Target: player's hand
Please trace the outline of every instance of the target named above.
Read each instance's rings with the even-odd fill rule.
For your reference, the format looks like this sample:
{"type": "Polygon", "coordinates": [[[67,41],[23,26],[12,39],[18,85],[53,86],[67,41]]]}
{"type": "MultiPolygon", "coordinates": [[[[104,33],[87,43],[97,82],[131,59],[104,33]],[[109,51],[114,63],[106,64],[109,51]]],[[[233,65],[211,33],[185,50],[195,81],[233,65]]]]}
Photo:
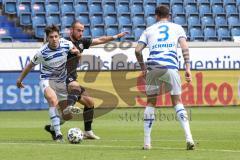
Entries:
{"type": "Polygon", "coordinates": [[[18,79],[16,83],[17,87],[20,88],[24,88],[24,86],[21,80],[18,79]]]}
{"type": "Polygon", "coordinates": [[[80,51],[75,47],[74,47],[69,51],[73,54],[79,55],[80,53],[80,51]]]}
{"type": "Polygon", "coordinates": [[[191,71],[190,70],[186,70],[185,73],[185,79],[189,84],[192,80],[191,71]]]}
{"type": "Polygon", "coordinates": [[[142,76],[145,80],[146,78],[147,70],[143,70],[142,72],[142,76]]]}
{"type": "Polygon", "coordinates": [[[124,32],[122,32],[118,34],[117,35],[118,38],[121,38],[130,33],[126,31],[124,32]]]}

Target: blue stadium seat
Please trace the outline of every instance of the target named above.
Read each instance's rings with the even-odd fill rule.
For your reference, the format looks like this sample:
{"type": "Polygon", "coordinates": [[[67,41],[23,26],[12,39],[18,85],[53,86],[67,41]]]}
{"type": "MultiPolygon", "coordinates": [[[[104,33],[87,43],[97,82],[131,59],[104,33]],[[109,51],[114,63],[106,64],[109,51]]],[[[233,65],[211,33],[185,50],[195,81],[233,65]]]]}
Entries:
{"type": "Polygon", "coordinates": [[[46,24],[45,15],[46,14],[36,14],[36,15],[32,17],[32,25],[34,29],[35,27],[35,26],[39,25],[46,24]]]}
{"type": "Polygon", "coordinates": [[[217,33],[219,41],[220,41],[224,38],[229,38],[230,37],[230,33],[228,27],[229,26],[219,26],[221,27],[217,28],[217,33]]]}
{"type": "Polygon", "coordinates": [[[44,33],[45,25],[37,25],[34,29],[35,33],[35,37],[38,38],[42,38],[40,39],[44,38],[45,32],[44,33]]]}
{"type": "Polygon", "coordinates": [[[209,0],[209,1],[211,4],[218,3],[222,3],[222,0],[209,0]]]}
{"type": "Polygon", "coordinates": [[[197,4],[198,2],[199,4],[202,3],[208,3],[210,1],[208,0],[197,0],[197,4]]]}
{"type": "Polygon", "coordinates": [[[21,13],[19,17],[20,19],[20,25],[25,26],[33,25],[32,24],[32,20],[31,13],[21,13]]]}
{"type": "Polygon", "coordinates": [[[176,3],[181,2],[182,4],[183,0],[170,0],[170,3],[176,3]]]}
{"type": "Polygon", "coordinates": [[[240,26],[233,26],[230,31],[231,32],[231,36],[240,36],[240,26]]]}
{"type": "Polygon", "coordinates": [[[46,13],[47,15],[51,14],[56,13],[60,14],[59,3],[57,2],[49,2],[49,3],[45,5],[46,13]]]}
{"type": "Polygon", "coordinates": [[[237,12],[237,10],[236,3],[229,3],[225,5],[225,10],[227,15],[230,14],[238,13],[237,12]]]}
{"type": "Polygon", "coordinates": [[[120,14],[118,17],[118,22],[119,26],[126,25],[132,25],[131,18],[130,19],[130,14],[126,14],[128,13],[124,14],[120,14]]]}
{"type": "Polygon", "coordinates": [[[133,34],[134,38],[135,36],[135,41],[139,40],[140,37],[145,29],[145,27],[136,27],[135,29],[134,27],[133,34]]]}
{"type": "Polygon", "coordinates": [[[131,15],[135,16],[133,15],[141,13],[143,14],[144,12],[143,7],[143,3],[139,2],[134,2],[132,3],[134,4],[130,5],[131,15]]]}
{"type": "Polygon", "coordinates": [[[107,14],[104,18],[104,22],[105,26],[112,25],[117,25],[118,23],[117,19],[117,15],[115,14],[107,14]]]}
{"type": "Polygon", "coordinates": [[[6,0],[4,4],[4,9],[5,13],[10,14],[16,14],[17,10],[16,9],[17,4],[16,1],[10,0],[6,0]]]}
{"type": "Polygon", "coordinates": [[[154,15],[149,15],[146,19],[146,25],[149,26],[154,24],[155,22],[156,24],[156,20],[154,15]]]}
{"type": "Polygon", "coordinates": [[[211,6],[212,10],[212,13],[215,14],[220,14],[224,13],[223,3],[216,3],[212,4],[212,8],[211,6]]]}
{"type": "Polygon", "coordinates": [[[198,13],[197,3],[191,2],[190,2],[186,4],[185,7],[185,13],[188,14],[194,14],[198,13]]]}
{"type": "Polygon", "coordinates": [[[184,0],[184,4],[193,3],[197,2],[195,1],[197,0],[184,0]]]}
{"type": "Polygon", "coordinates": [[[96,26],[91,29],[92,37],[95,37],[93,38],[98,37],[105,35],[104,34],[104,27],[102,26],[96,26]]]}
{"type": "Polygon", "coordinates": [[[224,5],[230,4],[231,3],[235,3],[236,6],[236,1],[234,0],[223,0],[224,5]]]}
{"type": "Polygon", "coordinates": [[[61,31],[61,36],[65,38],[68,38],[70,34],[70,29],[68,28],[62,28],[61,31]]]}
{"type": "Polygon", "coordinates": [[[240,14],[230,14],[230,16],[229,14],[227,18],[228,24],[229,26],[238,25],[240,24],[239,15],[240,14]]]}
{"type": "Polygon", "coordinates": [[[199,26],[195,27],[191,27],[189,30],[190,40],[193,41],[204,41],[203,33],[201,27],[199,26]]]}
{"type": "Polygon", "coordinates": [[[171,7],[172,13],[173,15],[178,14],[186,13],[184,11],[183,3],[181,2],[175,2],[177,3],[172,3],[171,7]]]}
{"type": "Polygon", "coordinates": [[[212,16],[212,14],[206,14],[201,17],[201,22],[202,26],[210,25],[214,25],[214,20],[212,16]]]}
{"type": "Polygon", "coordinates": [[[216,26],[227,25],[226,15],[224,14],[217,14],[214,19],[215,23],[216,26]]]}
{"type": "Polygon", "coordinates": [[[89,14],[91,15],[97,13],[102,13],[102,11],[103,13],[102,6],[101,2],[99,2],[93,1],[92,3],[88,5],[89,10],[89,14]]]}
{"type": "Polygon", "coordinates": [[[236,0],[236,3],[239,7],[240,4],[240,0],[236,0]]]}
{"type": "Polygon", "coordinates": [[[132,34],[132,25],[122,25],[120,26],[119,27],[119,31],[122,32],[129,32],[130,34],[128,36],[132,34]]]}
{"type": "Polygon", "coordinates": [[[173,22],[178,24],[181,25],[186,25],[187,23],[185,14],[176,14],[173,18],[173,22]]]}
{"type": "Polygon", "coordinates": [[[205,26],[203,30],[204,38],[205,41],[212,40],[217,41],[218,39],[216,33],[215,26],[205,26]]]}
{"type": "Polygon", "coordinates": [[[154,2],[150,2],[146,4],[144,8],[144,12],[145,16],[146,17],[152,14],[155,14],[156,3],[154,2]]]}
{"type": "Polygon", "coordinates": [[[190,14],[188,17],[187,21],[189,26],[198,25],[200,25],[200,20],[198,14],[190,14]]]}
{"type": "Polygon", "coordinates": [[[83,36],[86,37],[90,37],[91,35],[91,30],[89,25],[85,25],[84,28],[83,36]]]}
{"type": "Polygon", "coordinates": [[[106,30],[106,35],[108,36],[112,36],[118,34],[118,26],[110,26],[107,28],[106,28],[105,32],[106,30]]]}
{"type": "Polygon", "coordinates": [[[80,2],[74,6],[75,10],[76,15],[77,14],[82,13],[88,13],[88,3],[86,2],[80,2]]]}
{"type": "Polygon", "coordinates": [[[128,2],[124,1],[126,2],[119,2],[116,8],[117,10],[117,14],[128,13],[130,12],[129,6],[129,2],[128,2]]]}
{"type": "Polygon", "coordinates": [[[80,21],[82,24],[86,25],[90,25],[90,23],[89,14],[87,13],[80,13],[77,17],[76,15],[76,20],[80,21]]]}
{"type": "Polygon", "coordinates": [[[116,13],[115,4],[115,2],[105,2],[105,4],[103,6],[103,14],[106,15],[110,13],[116,13]]]}
{"type": "Polygon", "coordinates": [[[199,6],[199,14],[202,15],[211,13],[210,3],[200,3],[199,6]]]}
{"type": "Polygon", "coordinates": [[[145,26],[145,23],[144,14],[136,14],[134,15],[136,16],[132,17],[132,21],[133,27],[140,26],[140,25],[145,26]]]}
{"type": "Polygon", "coordinates": [[[71,25],[75,20],[75,15],[73,14],[66,14],[66,15],[61,17],[61,27],[63,28],[68,27],[72,26],[71,25]]]}
{"type": "Polygon", "coordinates": [[[31,13],[31,3],[29,2],[22,2],[18,4],[17,9],[17,14],[19,17],[21,13],[31,13]]]}
{"type": "Polygon", "coordinates": [[[32,10],[31,8],[32,12],[32,16],[34,16],[39,13],[45,13],[45,2],[33,2],[32,5],[32,10]]]}
{"type": "Polygon", "coordinates": [[[169,3],[169,0],[157,0],[157,4],[168,3],[169,3]]]}
{"type": "Polygon", "coordinates": [[[60,5],[64,4],[65,2],[68,3],[70,2],[74,4],[72,5],[75,5],[74,0],[58,0],[60,1],[60,5]]]}
{"type": "Polygon", "coordinates": [[[63,16],[69,13],[74,13],[74,11],[73,2],[64,2],[64,3],[60,5],[61,12],[61,16],[62,14],[63,16]]]}
{"type": "Polygon", "coordinates": [[[60,18],[59,14],[50,14],[50,15],[46,17],[47,25],[51,25],[54,24],[60,26],[61,25],[60,18]]]}
{"type": "Polygon", "coordinates": [[[99,25],[103,25],[103,15],[100,13],[97,13],[93,14],[90,18],[90,22],[91,26],[99,25]]]}

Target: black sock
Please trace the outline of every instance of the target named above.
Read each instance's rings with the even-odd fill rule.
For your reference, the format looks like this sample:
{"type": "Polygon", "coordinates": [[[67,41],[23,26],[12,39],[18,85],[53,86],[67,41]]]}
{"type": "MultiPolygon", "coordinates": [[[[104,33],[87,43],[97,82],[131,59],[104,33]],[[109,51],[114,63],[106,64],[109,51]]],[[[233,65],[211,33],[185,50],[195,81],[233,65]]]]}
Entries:
{"type": "Polygon", "coordinates": [[[81,98],[81,91],[75,89],[71,91],[68,93],[67,101],[68,99],[68,106],[74,106],[77,101],[81,98]]]}
{"type": "Polygon", "coordinates": [[[85,131],[89,131],[92,130],[92,126],[94,111],[94,106],[93,108],[89,108],[85,106],[84,109],[83,113],[84,123],[85,131]]]}

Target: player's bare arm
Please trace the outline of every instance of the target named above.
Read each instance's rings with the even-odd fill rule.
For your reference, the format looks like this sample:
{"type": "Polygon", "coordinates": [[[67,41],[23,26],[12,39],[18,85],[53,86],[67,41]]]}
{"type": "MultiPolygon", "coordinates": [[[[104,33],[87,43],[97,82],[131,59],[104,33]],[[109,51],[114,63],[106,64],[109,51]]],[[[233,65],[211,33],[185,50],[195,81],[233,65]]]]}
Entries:
{"type": "Polygon", "coordinates": [[[122,32],[118,34],[113,36],[103,36],[98,38],[94,38],[92,41],[91,47],[92,46],[102,44],[115,40],[119,38],[121,38],[125,36],[125,35],[129,33],[127,32],[122,32]]]}
{"type": "Polygon", "coordinates": [[[70,51],[71,53],[76,55],[80,57],[81,57],[81,54],[79,50],[74,46],[70,51]]]}
{"type": "Polygon", "coordinates": [[[179,41],[180,45],[182,49],[182,54],[184,59],[185,69],[185,79],[187,82],[191,82],[192,80],[191,74],[190,63],[190,59],[189,50],[187,42],[185,38],[180,38],[179,41]]]}
{"type": "Polygon", "coordinates": [[[24,88],[24,86],[22,82],[23,80],[26,76],[31,70],[35,65],[31,62],[23,69],[23,70],[20,75],[18,79],[17,80],[16,84],[18,88],[24,88]]]}
{"type": "Polygon", "coordinates": [[[146,46],[146,44],[142,43],[138,43],[135,49],[135,55],[140,66],[144,76],[145,76],[146,72],[146,68],[145,64],[143,60],[142,51],[146,46]]]}

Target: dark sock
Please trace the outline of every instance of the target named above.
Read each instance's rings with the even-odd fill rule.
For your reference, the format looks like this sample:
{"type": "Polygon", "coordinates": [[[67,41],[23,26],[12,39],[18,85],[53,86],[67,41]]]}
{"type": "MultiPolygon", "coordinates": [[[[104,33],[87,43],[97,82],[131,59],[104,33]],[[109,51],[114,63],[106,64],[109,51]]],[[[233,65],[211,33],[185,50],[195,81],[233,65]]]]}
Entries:
{"type": "Polygon", "coordinates": [[[83,113],[84,123],[85,131],[89,131],[92,130],[92,126],[94,111],[94,106],[93,108],[89,108],[85,106],[84,109],[83,113]]]}
{"type": "Polygon", "coordinates": [[[67,96],[68,102],[68,106],[74,106],[77,101],[81,98],[81,91],[75,89],[73,90],[68,93],[68,98],[67,96]]]}

